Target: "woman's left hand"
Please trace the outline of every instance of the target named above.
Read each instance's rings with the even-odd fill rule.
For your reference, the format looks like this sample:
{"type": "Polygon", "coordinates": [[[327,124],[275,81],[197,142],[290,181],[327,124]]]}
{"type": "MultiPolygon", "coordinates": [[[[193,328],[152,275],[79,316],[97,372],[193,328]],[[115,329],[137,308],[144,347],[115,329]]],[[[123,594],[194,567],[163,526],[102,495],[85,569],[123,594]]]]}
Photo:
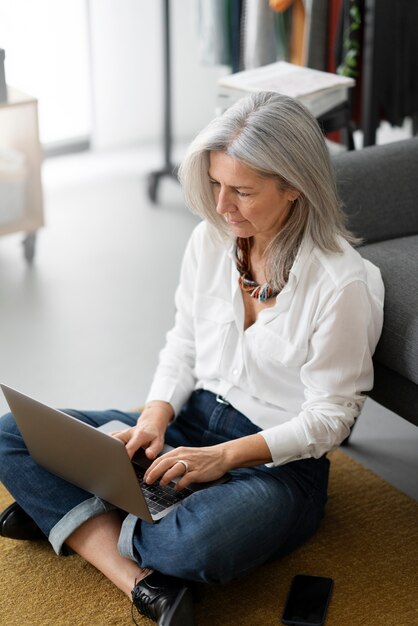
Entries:
{"type": "Polygon", "coordinates": [[[161,485],[166,485],[175,478],[180,478],[176,485],[176,489],[180,490],[192,483],[201,482],[207,482],[219,479],[231,468],[227,467],[223,444],[206,447],[179,447],[157,458],[147,470],[144,477],[145,480],[149,485],[159,479],[161,485]]]}

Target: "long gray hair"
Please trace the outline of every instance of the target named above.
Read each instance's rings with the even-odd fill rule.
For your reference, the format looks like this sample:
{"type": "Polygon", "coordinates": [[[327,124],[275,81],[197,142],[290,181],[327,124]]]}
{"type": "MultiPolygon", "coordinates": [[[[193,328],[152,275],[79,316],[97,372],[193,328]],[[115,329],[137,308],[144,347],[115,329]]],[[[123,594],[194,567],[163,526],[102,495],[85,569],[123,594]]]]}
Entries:
{"type": "Polygon", "coordinates": [[[300,192],[290,211],[288,219],[265,251],[265,275],[273,289],[279,291],[287,281],[290,270],[302,241],[308,239],[325,252],[341,252],[339,236],[354,244],[359,242],[345,227],[345,217],[338,200],[334,175],[324,138],[317,122],[307,109],[296,100],[273,92],[261,92],[241,99],[203,129],[191,144],[179,169],[179,177],[185,196],[186,203],[193,212],[209,222],[224,239],[231,238],[231,233],[223,217],[216,212],[216,207],[208,175],[210,151],[221,151],[251,168],[261,176],[276,179],[280,190],[294,189],[300,192]]]}

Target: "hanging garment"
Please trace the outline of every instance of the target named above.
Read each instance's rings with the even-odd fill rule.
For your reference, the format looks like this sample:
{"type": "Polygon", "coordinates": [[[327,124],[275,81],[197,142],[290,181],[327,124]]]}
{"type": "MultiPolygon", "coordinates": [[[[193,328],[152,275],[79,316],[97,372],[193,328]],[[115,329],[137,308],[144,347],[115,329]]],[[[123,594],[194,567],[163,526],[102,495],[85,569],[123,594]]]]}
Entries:
{"type": "Polygon", "coordinates": [[[332,0],[332,5],[340,3],[341,7],[341,15],[340,30],[335,39],[336,62],[340,72],[355,75],[356,86],[352,93],[352,119],[363,128],[364,136],[364,145],[373,145],[376,139],[376,130],[382,120],[386,120],[393,125],[401,127],[406,117],[415,117],[418,113],[418,3],[414,0],[381,0],[372,3],[365,0],[332,0]]]}
{"type": "Polygon", "coordinates": [[[279,14],[273,11],[269,5],[269,0],[197,0],[196,6],[196,19],[199,47],[199,58],[202,63],[210,65],[230,65],[233,72],[257,67],[281,60],[289,61],[289,44],[291,25],[291,11],[284,11],[279,14]]]}
{"type": "Polygon", "coordinates": [[[243,6],[243,0],[230,0],[230,28],[231,50],[231,64],[232,74],[243,69],[242,62],[242,46],[241,29],[243,6]]]}
{"type": "Polygon", "coordinates": [[[329,5],[328,28],[327,64],[327,71],[335,73],[337,65],[341,63],[342,49],[341,13],[342,10],[343,0],[330,0],[329,5]]]}
{"type": "Polygon", "coordinates": [[[245,0],[244,16],[245,14],[243,39],[244,43],[243,64],[245,69],[251,69],[275,62],[277,60],[276,41],[276,33],[274,15],[269,5],[268,0],[245,0]]]}
{"type": "Polygon", "coordinates": [[[304,42],[305,62],[305,66],[323,71],[327,70],[328,43],[329,31],[328,25],[329,15],[329,0],[305,0],[305,38],[304,42]]]}
{"type": "Polygon", "coordinates": [[[231,48],[229,24],[230,20],[229,12],[230,10],[229,2],[222,0],[198,0],[196,6],[196,14],[200,61],[204,64],[213,65],[231,65],[231,48]]]}
{"type": "Polygon", "coordinates": [[[392,125],[401,126],[405,117],[411,116],[418,112],[418,2],[414,0],[398,0],[394,2],[387,0],[380,0],[375,6],[375,34],[373,71],[378,109],[381,119],[387,119],[392,125]]]}
{"type": "Polygon", "coordinates": [[[291,33],[289,45],[289,52],[288,56],[290,62],[299,65],[306,65],[305,38],[305,9],[303,0],[269,0],[270,7],[275,11],[280,12],[290,9],[292,10],[291,19],[291,33]]]}
{"type": "MultiPolygon", "coordinates": [[[[328,9],[328,41],[326,49],[326,54],[327,62],[326,69],[328,72],[335,73],[337,65],[341,62],[342,48],[342,32],[341,15],[343,0],[329,0],[328,9]]],[[[327,135],[328,139],[336,143],[341,143],[341,131],[335,131],[327,135]]]]}

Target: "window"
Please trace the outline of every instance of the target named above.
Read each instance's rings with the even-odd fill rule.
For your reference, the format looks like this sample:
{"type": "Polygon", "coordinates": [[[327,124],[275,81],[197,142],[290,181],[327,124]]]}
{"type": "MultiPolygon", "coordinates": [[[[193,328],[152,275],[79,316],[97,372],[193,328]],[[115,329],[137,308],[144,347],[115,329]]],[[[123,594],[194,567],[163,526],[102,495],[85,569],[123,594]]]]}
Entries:
{"type": "Polygon", "coordinates": [[[0,0],[0,47],[6,50],[5,70],[7,83],[37,98],[39,102],[39,117],[40,137],[43,145],[50,148],[58,145],[89,141],[91,127],[91,99],[89,61],[88,9],[86,0],[0,0]]]}

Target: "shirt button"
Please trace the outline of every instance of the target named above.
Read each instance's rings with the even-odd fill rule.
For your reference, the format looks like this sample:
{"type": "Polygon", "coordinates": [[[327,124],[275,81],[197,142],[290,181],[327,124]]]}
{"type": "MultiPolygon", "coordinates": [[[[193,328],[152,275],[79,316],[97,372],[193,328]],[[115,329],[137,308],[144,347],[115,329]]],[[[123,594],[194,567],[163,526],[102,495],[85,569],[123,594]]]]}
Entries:
{"type": "Polygon", "coordinates": [[[239,373],[237,368],[234,368],[232,371],[233,376],[236,377],[237,377],[239,373]]]}

